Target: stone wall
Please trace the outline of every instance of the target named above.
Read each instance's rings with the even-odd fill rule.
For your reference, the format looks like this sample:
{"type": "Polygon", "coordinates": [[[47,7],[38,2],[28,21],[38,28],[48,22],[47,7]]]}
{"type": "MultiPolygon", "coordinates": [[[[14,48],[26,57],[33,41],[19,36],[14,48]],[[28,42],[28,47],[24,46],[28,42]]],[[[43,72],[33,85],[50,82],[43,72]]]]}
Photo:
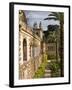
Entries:
{"type": "Polygon", "coordinates": [[[27,25],[26,18],[24,13],[25,12],[21,10],[20,12],[19,10],[19,79],[29,79],[33,78],[34,75],[41,63],[42,62],[41,47],[41,41],[42,39],[37,35],[35,34],[37,33],[33,32],[32,28],[28,27],[27,25]],[[26,41],[26,43],[24,46],[24,41],[26,41]],[[27,58],[24,58],[24,54],[25,56],[27,58]],[[22,19],[25,18],[24,20],[22,19]]]}
{"type": "Polygon", "coordinates": [[[42,62],[42,56],[41,55],[37,57],[32,59],[27,62],[24,62],[21,66],[19,63],[19,79],[32,79],[35,73],[42,62]]]}

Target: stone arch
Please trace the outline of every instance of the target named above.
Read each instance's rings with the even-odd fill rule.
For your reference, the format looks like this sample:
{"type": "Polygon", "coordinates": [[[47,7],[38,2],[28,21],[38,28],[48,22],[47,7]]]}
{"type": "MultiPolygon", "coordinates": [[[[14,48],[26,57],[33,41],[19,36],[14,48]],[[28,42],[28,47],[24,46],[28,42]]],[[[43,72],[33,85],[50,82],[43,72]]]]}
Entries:
{"type": "Polygon", "coordinates": [[[25,39],[23,39],[23,61],[27,61],[27,40],[25,39]]]}

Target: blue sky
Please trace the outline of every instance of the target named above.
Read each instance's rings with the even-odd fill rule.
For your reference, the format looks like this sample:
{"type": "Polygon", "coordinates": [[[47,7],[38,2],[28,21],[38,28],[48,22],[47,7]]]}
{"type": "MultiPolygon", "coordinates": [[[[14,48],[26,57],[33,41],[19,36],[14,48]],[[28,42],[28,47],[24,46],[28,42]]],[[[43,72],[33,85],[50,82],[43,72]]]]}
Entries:
{"type": "Polygon", "coordinates": [[[34,11],[26,10],[24,11],[26,16],[28,25],[31,27],[33,27],[34,22],[37,22],[38,26],[41,20],[43,30],[47,30],[47,26],[51,24],[54,25],[56,24],[59,25],[59,21],[49,20],[44,20],[45,17],[46,19],[51,12],[47,11],[34,11]]]}

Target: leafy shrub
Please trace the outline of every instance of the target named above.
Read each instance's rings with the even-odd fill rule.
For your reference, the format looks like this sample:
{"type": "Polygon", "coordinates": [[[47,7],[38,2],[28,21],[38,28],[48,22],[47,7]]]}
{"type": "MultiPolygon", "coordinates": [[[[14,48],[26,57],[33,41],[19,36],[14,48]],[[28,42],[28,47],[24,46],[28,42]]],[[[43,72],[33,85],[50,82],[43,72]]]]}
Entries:
{"type": "Polygon", "coordinates": [[[47,55],[44,54],[43,57],[43,61],[39,68],[38,69],[35,73],[34,78],[42,78],[43,77],[45,72],[45,68],[47,64],[47,55]]]}
{"type": "Polygon", "coordinates": [[[49,67],[50,68],[52,73],[52,77],[56,77],[59,76],[60,63],[58,62],[50,62],[49,67]]]}
{"type": "Polygon", "coordinates": [[[56,62],[51,62],[49,66],[52,71],[56,71],[57,70],[60,68],[60,64],[56,62]]]}

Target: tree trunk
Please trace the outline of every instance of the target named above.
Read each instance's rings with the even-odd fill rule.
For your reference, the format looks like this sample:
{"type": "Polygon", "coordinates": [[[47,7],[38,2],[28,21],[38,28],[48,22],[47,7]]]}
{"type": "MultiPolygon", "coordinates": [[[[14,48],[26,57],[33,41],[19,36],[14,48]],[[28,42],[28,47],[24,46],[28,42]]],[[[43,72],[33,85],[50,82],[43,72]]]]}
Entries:
{"type": "Polygon", "coordinates": [[[61,77],[64,77],[64,35],[63,28],[63,24],[61,22],[60,27],[60,57],[61,69],[61,77]]]}

